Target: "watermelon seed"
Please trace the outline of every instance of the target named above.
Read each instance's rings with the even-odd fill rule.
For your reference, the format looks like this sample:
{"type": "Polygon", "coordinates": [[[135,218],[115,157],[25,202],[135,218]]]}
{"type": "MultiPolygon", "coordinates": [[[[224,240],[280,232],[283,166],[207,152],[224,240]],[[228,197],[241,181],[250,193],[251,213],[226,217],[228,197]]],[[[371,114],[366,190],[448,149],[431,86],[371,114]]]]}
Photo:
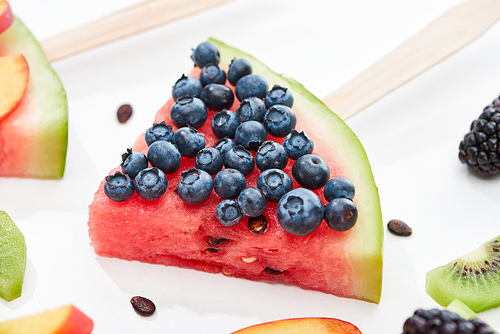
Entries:
{"type": "Polygon", "coordinates": [[[214,253],[220,251],[218,249],[214,248],[207,248],[206,251],[208,251],[210,253],[214,253]]]}
{"type": "Polygon", "coordinates": [[[124,123],[126,123],[131,116],[133,111],[133,110],[130,104],[125,104],[121,106],[120,106],[117,111],[117,117],[119,122],[123,124],[124,123]]]}
{"type": "Polygon", "coordinates": [[[241,260],[246,263],[252,263],[256,261],[257,261],[258,258],[256,256],[252,256],[250,257],[242,257],[241,260]]]}
{"type": "Polygon", "coordinates": [[[269,268],[270,267],[266,267],[265,270],[267,272],[272,275],[278,275],[282,273],[282,271],[277,270],[269,268]]]}
{"type": "Polygon", "coordinates": [[[221,238],[209,237],[209,243],[214,246],[219,246],[229,241],[229,239],[223,238],[221,238]]]}
{"type": "Polygon", "coordinates": [[[130,301],[134,309],[139,315],[144,316],[150,316],[155,312],[156,308],[155,304],[150,300],[144,297],[138,296],[134,296],[130,301]]]}
{"type": "Polygon", "coordinates": [[[248,227],[250,231],[251,232],[256,235],[258,235],[262,234],[267,230],[268,224],[267,218],[263,215],[261,215],[257,217],[250,217],[248,220],[248,227]]]}
{"type": "Polygon", "coordinates": [[[396,219],[393,219],[388,222],[387,228],[388,226],[389,231],[396,235],[401,236],[410,236],[412,233],[412,229],[404,222],[400,220],[396,219]]]}

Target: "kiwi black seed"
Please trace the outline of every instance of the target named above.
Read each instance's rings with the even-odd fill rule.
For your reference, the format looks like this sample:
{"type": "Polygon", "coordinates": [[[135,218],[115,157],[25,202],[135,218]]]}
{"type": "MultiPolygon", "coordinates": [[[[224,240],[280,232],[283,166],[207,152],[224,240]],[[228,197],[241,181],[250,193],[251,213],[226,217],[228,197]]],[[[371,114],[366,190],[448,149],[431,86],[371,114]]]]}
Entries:
{"type": "Polygon", "coordinates": [[[426,288],[428,294],[443,307],[449,304],[455,299],[460,300],[476,313],[499,306],[500,304],[500,236],[486,242],[478,248],[452,261],[446,265],[435,268],[427,273],[426,288]]]}

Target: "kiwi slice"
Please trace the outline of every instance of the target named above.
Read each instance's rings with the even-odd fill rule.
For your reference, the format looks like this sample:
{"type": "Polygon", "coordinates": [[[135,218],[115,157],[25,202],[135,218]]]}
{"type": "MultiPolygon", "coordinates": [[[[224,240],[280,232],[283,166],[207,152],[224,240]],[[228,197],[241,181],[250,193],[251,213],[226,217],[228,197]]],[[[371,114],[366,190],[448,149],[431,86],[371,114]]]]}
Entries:
{"type": "Polygon", "coordinates": [[[477,313],[496,307],[500,305],[500,236],[486,242],[478,248],[473,251],[458,258],[443,266],[438,267],[428,272],[426,278],[426,291],[435,301],[441,305],[446,307],[455,299],[460,300],[472,310],[477,313]]]}
{"type": "Polygon", "coordinates": [[[21,295],[26,263],[26,248],[24,235],[20,231],[6,212],[0,210],[0,298],[10,301],[17,298],[21,295]]]}
{"type": "Polygon", "coordinates": [[[473,311],[466,305],[464,303],[457,299],[455,299],[446,307],[448,310],[454,312],[458,314],[463,318],[467,320],[472,320],[470,319],[478,318],[477,314],[473,311]]]}

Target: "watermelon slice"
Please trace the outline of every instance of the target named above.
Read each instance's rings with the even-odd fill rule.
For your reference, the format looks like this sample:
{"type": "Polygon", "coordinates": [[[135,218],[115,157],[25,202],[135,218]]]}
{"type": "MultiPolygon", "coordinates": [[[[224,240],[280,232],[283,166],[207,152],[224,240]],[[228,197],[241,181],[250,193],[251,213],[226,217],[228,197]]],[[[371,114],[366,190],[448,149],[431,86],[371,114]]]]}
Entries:
{"type": "Polygon", "coordinates": [[[19,19],[15,18],[13,24],[0,35],[0,56],[23,54],[29,66],[29,82],[24,96],[19,105],[11,114],[0,121],[0,176],[13,177],[27,177],[49,179],[61,178],[64,172],[68,137],[68,115],[66,94],[60,80],[52,68],[39,44],[35,38],[19,19]]]}
{"type": "MultiPolygon", "coordinates": [[[[331,230],[324,221],[317,230],[308,236],[295,236],[284,231],[277,221],[276,204],[270,203],[264,215],[268,222],[267,232],[259,235],[251,234],[246,217],[237,225],[225,228],[216,220],[215,211],[220,199],[213,191],[207,200],[197,205],[186,204],[174,192],[180,178],[180,172],[194,166],[194,159],[183,158],[180,171],[168,176],[169,187],[165,195],[157,201],[146,201],[135,195],[127,202],[114,202],[104,194],[102,182],[89,208],[89,234],[96,253],[102,256],[189,268],[251,280],[275,282],[294,285],[307,289],[312,289],[335,295],[378,303],[381,295],[383,227],[378,192],[366,154],[357,137],[344,122],[298,82],[275,73],[251,56],[218,41],[211,39],[219,48],[221,55],[221,65],[227,67],[233,58],[246,58],[253,64],[253,73],[263,75],[268,81],[270,86],[277,84],[292,90],[295,99],[294,108],[297,118],[297,130],[304,131],[314,139],[314,153],[320,155],[331,167],[331,177],[342,176],[349,178],[356,187],[355,203],[359,214],[355,227],[347,232],[338,232],[331,230]]],[[[173,102],[172,98],[158,111],[154,122],[166,121],[170,125],[169,110],[173,102]]],[[[206,146],[213,146],[217,139],[211,132],[211,122],[207,121],[199,130],[205,134],[206,146]]],[[[147,147],[142,133],[132,149],[146,153],[147,147]]],[[[259,171],[255,168],[247,178],[247,186],[255,186],[259,171]]],[[[291,175],[292,160],[284,170],[291,175]]],[[[195,68],[190,75],[197,76],[200,70],[195,68]]],[[[282,143],[284,139],[268,138],[282,143]]],[[[321,191],[316,191],[325,204],[321,191]]]]}

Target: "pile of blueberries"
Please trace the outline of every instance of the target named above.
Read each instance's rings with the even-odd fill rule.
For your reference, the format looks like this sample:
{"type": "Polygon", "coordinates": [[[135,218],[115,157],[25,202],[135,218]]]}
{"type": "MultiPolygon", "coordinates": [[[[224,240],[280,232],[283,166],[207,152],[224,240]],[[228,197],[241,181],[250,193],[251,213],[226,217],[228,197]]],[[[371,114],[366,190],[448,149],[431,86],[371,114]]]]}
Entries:
{"type": "Polygon", "coordinates": [[[122,156],[121,171],[106,177],[104,191],[109,198],[116,201],[126,201],[135,193],[147,200],[156,200],[166,192],[168,181],[166,175],[178,171],[181,165],[181,157],[194,158],[195,167],[182,173],[176,192],[183,201],[190,204],[202,203],[214,190],[222,199],[215,212],[218,221],[225,226],[231,226],[240,222],[243,217],[259,217],[265,212],[268,202],[278,203],[277,210],[278,219],[284,230],[295,235],[307,235],[316,230],[324,219],[333,230],[344,231],[353,227],[357,219],[357,209],[352,200],[354,196],[354,185],[346,178],[338,177],[330,179],[330,168],[320,156],[313,154],[314,143],[306,133],[295,130],[296,117],[292,109],[294,99],[289,89],[276,85],[270,89],[265,78],[252,73],[252,64],[244,58],[234,58],[226,74],[219,64],[220,57],[218,48],[211,42],[203,42],[193,51],[192,60],[201,70],[199,78],[183,75],[172,88],[172,96],[175,101],[168,113],[177,130],[164,122],[154,124],[145,132],[145,140],[148,146],[147,155],[129,149],[122,156]],[[219,140],[213,147],[206,147],[204,135],[197,131],[208,119],[208,110],[216,111],[212,118],[212,131],[219,140]],[[260,172],[256,187],[247,187],[246,176],[252,172],[256,165],[260,172]],[[292,177],[283,171],[289,159],[295,160],[292,169],[292,176],[301,187],[293,190],[292,177]],[[314,191],[322,188],[328,204],[324,206],[314,191]],[[234,102],[235,94],[240,103],[236,111],[229,110],[234,102]],[[283,144],[267,139],[268,135],[284,139],[283,144]],[[225,84],[227,80],[235,89],[235,93],[225,84]]]}

